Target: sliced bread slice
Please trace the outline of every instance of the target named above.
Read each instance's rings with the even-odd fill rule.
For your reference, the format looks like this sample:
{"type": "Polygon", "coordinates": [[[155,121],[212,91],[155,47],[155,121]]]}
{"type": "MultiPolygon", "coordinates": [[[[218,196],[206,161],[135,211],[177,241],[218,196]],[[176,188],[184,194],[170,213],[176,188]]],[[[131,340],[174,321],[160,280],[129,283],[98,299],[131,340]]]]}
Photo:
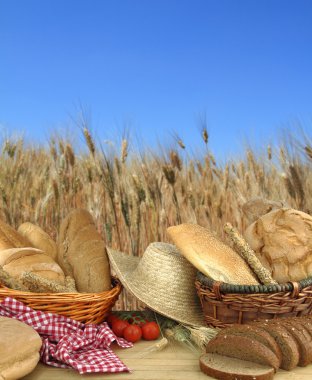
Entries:
{"type": "Polygon", "coordinates": [[[226,357],[218,354],[212,353],[207,353],[200,356],[199,363],[201,371],[207,375],[220,380],[272,380],[275,372],[274,368],[256,363],[239,359],[226,357]]]}
{"type": "Polygon", "coordinates": [[[206,353],[215,353],[226,356],[239,359],[270,366],[277,370],[280,365],[280,360],[272,350],[260,342],[249,337],[234,335],[221,335],[216,337],[209,341],[206,347],[206,353]]]}
{"type": "Polygon", "coordinates": [[[288,371],[294,368],[298,365],[299,361],[299,350],[296,342],[292,335],[288,331],[286,328],[279,324],[270,322],[260,322],[255,324],[256,326],[265,330],[275,339],[281,350],[282,354],[282,362],[280,368],[288,371]]]}
{"type": "Polygon", "coordinates": [[[281,318],[271,323],[276,323],[281,325],[286,328],[288,332],[292,335],[296,342],[299,350],[299,359],[298,366],[304,367],[311,363],[312,363],[312,340],[311,336],[302,323],[299,318],[289,318],[285,319],[281,318]]]}
{"type": "Polygon", "coordinates": [[[230,327],[225,328],[218,333],[218,336],[225,335],[232,335],[245,336],[257,341],[263,344],[273,351],[279,359],[280,365],[282,361],[282,354],[280,348],[273,337],[266,331],[257,327],[256,325],[240,324],[235,324],[230,327]]]}

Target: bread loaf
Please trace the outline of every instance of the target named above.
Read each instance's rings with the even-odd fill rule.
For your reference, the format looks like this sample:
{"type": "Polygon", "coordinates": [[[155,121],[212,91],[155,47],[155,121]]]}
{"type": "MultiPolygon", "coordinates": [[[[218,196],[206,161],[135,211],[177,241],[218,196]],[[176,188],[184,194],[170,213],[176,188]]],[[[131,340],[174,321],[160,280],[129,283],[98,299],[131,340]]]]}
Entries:
{"type": "Polygon", "coordinates": [[[40,249],[46,254],[53,258],[55,261],[57,258],[57,246],[55,241],[42,229],[38,226],[29,222],[25,222],[19,226],[18,231],[24,238],[28,239],[32,246],[36,248],[40,249]]]}
{"type": "Polygon", "coordinates": [[[15,319],[3,317],[0,317],[0,379],[9,380],[19,379],[31,372],[36,366],[40,358],[39,353],[42,342],[38,333],[31,327],[15,319]]]}
{"type": "Polygon", "coordinates": [[[234,358],[226,357],[225,356],[213,353],[207,353],[202,355],[201,356],[199,362],[201,371],[207,375],[220,380],[272,380],[275,372],[273,367],[234,358]]]}
{"type": "Polygon", "coordinates": [[[24,237],[15,230],[14,228],[0,220],[0,250],[8,249],[11,248],[26,247],[30,247],[32,246],[28,239],[24,237]]]}
{"type": "Polygon", "coordinates": [[[75,280],[78,292],[101,292],[111,289],[111,278],[109,262],[105,248],[104,242],[101,236],[97,231],[91,214],[87,210],[78,209],[72,211],[61,223],[59,239],[58,260],[66,275],[72,276],[75,280]]]}
{"type": "Polygon", "coordinates": [[[15,278],[22,281],[22,276],[24,272],[29,272],[37,274],[47,279],[55,281],[61,285],[65,285],[65,278],[64,273],[59,265],[49,256],[40,250],[32,247],[27,247],[23,248],[13,248],[0,251],[0,266],[2,266],[5,271],[15,278]]]}
{"type": "Polygon", "coordinates": [[[245,232],[244,236],[249,245],[255,252],[262,264],[271,271],[272,276],[278,283],[285,283],[289,281],[299,281],[312,275],[312,217],[305,213],[293,209],[285,208],[272,211],[262,216],[248,227],[245,232]]]}
{"type": "Polygon", "coordinates": [[[169,236],[182,254],[201,272],[205,275],[210,277],[215,280],[233,284],[247,284],[254,285],[259,284],[255,276],[245,261],[232,249],[216,237],[206,228],[193,224],[181,224],[181,225],[169,227],[167,230],[169,236]]]}

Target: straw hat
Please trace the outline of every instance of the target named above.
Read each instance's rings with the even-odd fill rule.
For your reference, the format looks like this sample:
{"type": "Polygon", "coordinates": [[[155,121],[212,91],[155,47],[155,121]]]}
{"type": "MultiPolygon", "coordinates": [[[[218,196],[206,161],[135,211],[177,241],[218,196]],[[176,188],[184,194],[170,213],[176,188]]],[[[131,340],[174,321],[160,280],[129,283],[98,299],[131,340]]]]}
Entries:
{"type": "Polygon", "coordinates": [[[125,288],[129,291],[138,299],[156,312],[174,320],[185,324],[197,326],[205,326],[204,317],[198,296],[194,286],[197,269],[182,256],[174,245],[157,242],[150,244],[147,248],[142,257],[138,257],[115,251],[109,248],[107,250],[111,265],[125,288]]]}

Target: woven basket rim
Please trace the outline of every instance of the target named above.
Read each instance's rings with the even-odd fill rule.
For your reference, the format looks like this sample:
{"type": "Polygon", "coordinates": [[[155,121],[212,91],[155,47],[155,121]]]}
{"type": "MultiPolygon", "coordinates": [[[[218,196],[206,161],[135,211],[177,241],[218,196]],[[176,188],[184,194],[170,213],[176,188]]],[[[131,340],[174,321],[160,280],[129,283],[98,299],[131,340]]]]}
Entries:
{"type": "Polygon", "coordinates": [[[69,300],[80,301],[90,301],[88,302],[96,301],[104,297],[106,298],[111,295],[115,295],[116,292],[120,292],[122,285],[120,281],[117,277],[112,276],[111,285],[112,283],[112,288],[108,290],[101,292],[93,293],[71,292],[61,293],[45,292],[37,293],[39,292],[21,291],[9,288],[4,285],[0,282],[0,296],[4,294],[4,293],[8,296],[14,298],[14,296],[19,297],[25,297],[29,299],[33,298],[37,300],[41,298],[48,300],[52,298],[55,300],[66,300],[67,303],[69,300]]]}
{"type": "Polygon", "coordinates": [[[261,293],[265,293],[292,292],[297,286],[300,292],[303,289],[312,285],[312,276],[308,277],[297,282],[288,282],[283,284],[271,285],[239,285],[216,281],[209,277],[198,271],[196,278],[196,282],[200,283],[200,285],[206,286],[210,288],[218,287],[221,293],[233,293],[244,294],[261,293]]]}

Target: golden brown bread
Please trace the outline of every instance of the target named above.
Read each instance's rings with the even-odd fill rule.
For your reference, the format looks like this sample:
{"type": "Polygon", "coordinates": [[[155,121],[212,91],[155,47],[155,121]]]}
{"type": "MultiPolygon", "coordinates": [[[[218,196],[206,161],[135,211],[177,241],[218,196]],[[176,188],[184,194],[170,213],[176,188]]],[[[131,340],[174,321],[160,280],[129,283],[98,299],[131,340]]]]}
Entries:
{"type": "Polygon", "coordinates": [[[59,265],[49,256],[40,250],[32,247],[27,247],[23,248],[13,248],[0,251],[0,266],[2,266],[5,271],[15,278],[22,281],[22,276],[24,272],[29,272],[37,274],[47,279],[55,281],[61,285],[65,285],[65,278],[64,273],[59,265]]]}
{"type": "Polygon", "coordinates": [[[19,247],[31,247],[32,245],[28,240],[19,233],[14,228],[0,220],[0,250],[19,247]]]}
{"type": "Polygon", "coordinates": [[[78,292],[101,292],[111,289],[111,278],[109,262],[105,248],[104,242],[101,236],[97,231],[92,216],[87,210],[78,209],[72,211],[61,223],[59,239],[58,257],[58,261],[62,267],[66,275],[71,275],[75,280],[78,292]]]}
{"type": "Polygon", "coordinates": [[[255,285],[259,283],[246,262],[233,250],[216,237],[206,228],[193,224],[181,224],[181,225],[169,227],[167,230],[168,234],[180,251],[199,271],[215,280],[235,284],[248,284],[255,285]]]}
{"type": "Polygon", "coordinates": [[[257,255],[262,264],[271,271],[273,277],[277,282],[282,283],[290,281],[298,281],[312,275],[312,217],[305,213],[293,209],[285,208],[272,211],[262,216],[249,226],[246,230],[244,234],[245,239],[257,255]]]}
{"type": "Polygon", "coordinates": [[[36,248],[40,249],[46,254],[53,258],[55,261],[57,258],[57,247],[56,243],[43,229],[36,225],[29,222],[25,222],[19,226],[18,231],[24,238],[28,239],[32,246],[36,248]]]}
{"type": "Polygon", "coordinates": [[[42,342],[38,333],[31,327],[15,319],[0,316],[0,379],[8,380],[19,379],[31,372],[36,366],[39,360],[39,353],[42,342]]]}

